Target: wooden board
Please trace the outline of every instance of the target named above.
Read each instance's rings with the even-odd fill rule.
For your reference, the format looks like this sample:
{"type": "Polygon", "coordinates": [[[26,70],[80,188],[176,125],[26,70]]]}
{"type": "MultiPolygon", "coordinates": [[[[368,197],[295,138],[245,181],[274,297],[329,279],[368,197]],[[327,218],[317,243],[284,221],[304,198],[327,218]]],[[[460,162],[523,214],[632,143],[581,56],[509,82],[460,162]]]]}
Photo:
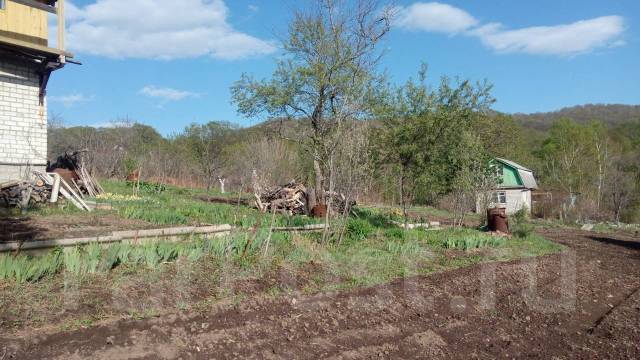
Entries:
{"type": "Polygon", "coordinates": [[[5,0],[5,9],[0,11],[0,31],[3,36],[24,42],[31,43],[35,45],[44,46],[48,46],[48,12],[31,7],[16,3],[10,0],[5,0]]]}

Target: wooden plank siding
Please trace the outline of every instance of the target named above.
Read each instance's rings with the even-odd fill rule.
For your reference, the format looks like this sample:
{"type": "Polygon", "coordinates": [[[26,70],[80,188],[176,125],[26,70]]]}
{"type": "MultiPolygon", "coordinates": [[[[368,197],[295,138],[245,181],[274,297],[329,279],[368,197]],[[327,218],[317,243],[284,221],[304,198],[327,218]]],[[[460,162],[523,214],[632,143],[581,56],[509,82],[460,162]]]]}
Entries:
{"type": "Polygon", "coordinates": [[[16,3],[10,0],[5,0],[5,8],[0,11],[0,34],[4,37],[40,46],[48,46],[48,12],[42,10],[16,3]]]}

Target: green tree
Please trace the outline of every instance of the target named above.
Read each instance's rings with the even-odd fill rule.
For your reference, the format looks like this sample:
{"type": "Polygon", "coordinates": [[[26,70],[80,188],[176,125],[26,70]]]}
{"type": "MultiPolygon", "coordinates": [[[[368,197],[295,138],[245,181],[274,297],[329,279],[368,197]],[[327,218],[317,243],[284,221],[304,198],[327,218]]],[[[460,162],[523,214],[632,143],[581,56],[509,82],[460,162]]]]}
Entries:
{"type": "Polygon", "coordinates": [[[592,181],[593,173],[590,169],[593,165],[593,155],[591,131],[587,126],[581,125],[570,119],[557,120],[552,126],[540,152],[541,157],[545,163],[544,174],[548,182],[570,193],[578,192],[582,193],[588,190],[588,184],[592,181]]]}
{"type": "Polygon", "coordinates": [[[474,124],[474,133],[478,134],[486,150],[494,157],[509,159],[533,169],[538,169],[540,165],[532,150],[538,149],[541,145],[545,138],[545,134],[535,129],[525,128],[515,120],[512,116],[498,113],[498,114],[486,116],[480,116],[474,124]]]}
{"type": "Polygon", "coordinates": [[[477,146],[478,137],[470,135],[475,121],[486,112],[494,100],[490,94],[491,86],[486,82],[473,85],[470,81],[457,81],[453,84],[450,79],[443,77],[437,89],[432,91],[427,84],[427,67],[423,64],[417,82],[410,79],[404,86],[386,91],[377,111],[382,123],[380,127],[374,130],[375,159],[381,166],[390,166],[398,171],[401,203],[406,224],[408,220],[407,206],[419,195],[430,197],[462,188],[463,180],[458,176],[465,170],[483,163],[482,169],[488,167],[488,160],[482,146],[477,146]],[[458,187],[453,187],[456,180],[458,187]]]}
{"type": "Polygon", "coordinates": [[[270,80],[259,81],[246,74],[231,88],[233,100],[241,114],[250,117],[261,115],[288,120],[302,120],[311,124],[311,130],[305,138],[304,145],[314,162],[316,202],[325,203],[325,181],[331,191],[333,187],[332,167],[334,151],[343,133],[346,120],[366,117],[373,89],[379,80],[375,69],[381,54],[376,48],[390,28],[390,20],[388,12],[379,8],[374,2],[363,0],[355,2],[331,0],[316,0],[311,10],[296,12],[288,30],[287,36],[282,45],[284,54],[270,80]]]}

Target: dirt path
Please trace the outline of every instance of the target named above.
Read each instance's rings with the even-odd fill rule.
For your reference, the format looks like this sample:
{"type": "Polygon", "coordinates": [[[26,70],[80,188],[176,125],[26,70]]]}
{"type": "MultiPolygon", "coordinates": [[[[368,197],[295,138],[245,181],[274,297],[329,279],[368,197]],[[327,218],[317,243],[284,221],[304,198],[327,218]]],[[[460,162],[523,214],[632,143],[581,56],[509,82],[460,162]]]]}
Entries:
{"type": "Polygon", "coordinates": [[[548,230],[543,235],[567,246],[568,250],[562,254],[524,261],[481,265],[429,276],[399,280],[386,285],[352,292],[248,301],[237,307],[211,312],[207,315],[178,315],[140,321],[127,321],[76,331],[22,340],[5,340],[6,358],[114,359],[123,358],[320,358],[343,359],[379,358],[553,358],[640,358],[640,240],[629,237],[563,230],[548,230]]]}

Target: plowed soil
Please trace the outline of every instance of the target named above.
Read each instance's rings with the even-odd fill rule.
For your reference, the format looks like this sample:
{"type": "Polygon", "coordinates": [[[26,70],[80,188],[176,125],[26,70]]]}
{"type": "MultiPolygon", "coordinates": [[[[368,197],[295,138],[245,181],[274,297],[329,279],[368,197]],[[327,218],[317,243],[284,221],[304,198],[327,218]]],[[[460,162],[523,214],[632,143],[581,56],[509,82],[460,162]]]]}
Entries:
{"type": "Polygon", "coordinates": [[[63,359],[176,358],[256,358],[279,359],[327,358],[336,359],[393,358],[554,358],[640,358],[640,240],[633,237],[564,230],[546,230],[544,236],[567,246],[562,254],[511,262],[485,264],[432,275],[398,280],[381,286],[348,292],[251,300],[199,314],[186,313],[139,321],[127,320],[74,331],[16,339],[0,339],[0,359],[55,358],[63,359]]]}

